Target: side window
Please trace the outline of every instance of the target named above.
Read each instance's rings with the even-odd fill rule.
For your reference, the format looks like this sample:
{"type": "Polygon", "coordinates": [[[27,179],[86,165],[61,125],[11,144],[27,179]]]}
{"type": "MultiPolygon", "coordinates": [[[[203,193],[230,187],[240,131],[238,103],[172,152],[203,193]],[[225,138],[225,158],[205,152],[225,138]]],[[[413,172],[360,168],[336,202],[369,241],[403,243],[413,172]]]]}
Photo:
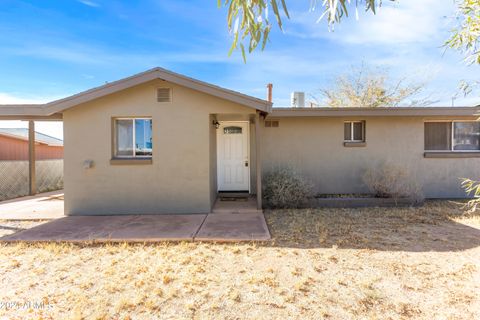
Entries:
{"type": "Polygon", "coordinates": [[[152,120],[149,118],[118,118],[114,120],[114,148],[113,153],[115,157],[127,158],[146,157],[152,157],[153,146],[152,143],[152,120]]]}
{"type": "Polygon", "coordinates": [[[424,147],[425,151],[480,151],[480,122],[474,121],[445,121],[441,122],[424,122],[424,147]]]}
{"type": "Polygon", "coordinates": [[[347,142],[365,142],[365,121],[348,121],[344,122],[344,141],[347,142]]]}

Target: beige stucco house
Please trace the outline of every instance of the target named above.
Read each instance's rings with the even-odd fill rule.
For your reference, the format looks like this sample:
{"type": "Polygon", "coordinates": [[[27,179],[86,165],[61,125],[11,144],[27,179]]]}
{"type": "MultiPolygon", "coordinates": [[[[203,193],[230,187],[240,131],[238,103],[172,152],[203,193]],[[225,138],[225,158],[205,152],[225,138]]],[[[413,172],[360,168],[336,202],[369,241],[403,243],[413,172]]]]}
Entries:
{"type": "Polygon", "coordinates": [[[190,78],[160,68],[156,68],[140,74],[101,86],[64,99],[41,105],[5,105],[0,107],[0,118],[31,120],[64,119],[64,163],[65,213],[71,215],[193,213],[210,213],[219,192],[240,191],[256,195],[258,208],[262,208],[261,185],[262,173],[278,165],[293,165],[313,182],[317,193],[368,193],[361,177],[368,167],[387,161],[405,166],[418,180],[426,197],[435,198],[464,197],[459,178],[477,176],[480,171],[480,126],[476,119],[477,109],[469,107],[371,108],[272,108],[272,103],[190,78]]]}

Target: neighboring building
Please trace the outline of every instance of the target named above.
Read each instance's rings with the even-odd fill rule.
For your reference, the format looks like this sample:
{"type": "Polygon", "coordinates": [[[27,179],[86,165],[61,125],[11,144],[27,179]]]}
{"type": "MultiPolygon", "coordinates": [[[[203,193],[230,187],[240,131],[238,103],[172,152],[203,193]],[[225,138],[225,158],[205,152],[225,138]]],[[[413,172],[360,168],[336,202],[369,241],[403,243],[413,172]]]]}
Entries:
{"type": "MultiPolygon", "coordinates": [[[[0,128],[0,161],[7,160],[29,160],[28,147],[28,128],[0,128]]],[[[37,160],[58,159],[63,159],[63,140],[49,136],[39,132],[35,132],[35,154],[37,160]]]]}
{"type": "Polygon", "coordinates": [[[459,178],[476,177],[480,171],[480,127],[477,118],[478,108],[465,107],[357,108],[272,108],[272,103],[215,86],[159,68],[155,68],[143,73],[98,87],[70,97],[42,105],[13,105],[0,107],[0,118],[19,119],[64,119],[65,159],[64,168],[65,212],[70,215],[193,213],[209,213],[220,191],[244,191],[257,195],[257,204],[261,206],[261,173],[277,165],[293,165],[313,182],[317,193],[368,193],[361,178],[366,169],[387,161],[406,167],[417,179],[427,197],[464,197],[459,178]]]}

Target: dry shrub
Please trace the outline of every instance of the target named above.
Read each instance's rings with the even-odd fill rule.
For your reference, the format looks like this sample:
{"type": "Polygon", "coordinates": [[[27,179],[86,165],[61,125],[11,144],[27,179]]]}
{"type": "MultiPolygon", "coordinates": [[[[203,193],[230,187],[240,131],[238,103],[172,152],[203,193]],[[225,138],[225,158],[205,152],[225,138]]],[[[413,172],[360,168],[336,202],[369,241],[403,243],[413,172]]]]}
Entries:
{"type": "Polygon", "coordinates": [[[403,167],[387,163],[376,167],[370,168],[364,173],[363,180],[367,186],[377,197],[398,199],[401,198],[408,198],[418,202],[422,201],[424,198],[420,187],[414,177],[403,167]]]}
{"type": "Polygon", "coordinates": [[[263,194],[266,206],[270,208],[298,208],[305,204],[313,195],[312,186],[295,170],[291,167],[285,166],[287,167],[278,167],[265,174],[263,180],[263,194]]]}

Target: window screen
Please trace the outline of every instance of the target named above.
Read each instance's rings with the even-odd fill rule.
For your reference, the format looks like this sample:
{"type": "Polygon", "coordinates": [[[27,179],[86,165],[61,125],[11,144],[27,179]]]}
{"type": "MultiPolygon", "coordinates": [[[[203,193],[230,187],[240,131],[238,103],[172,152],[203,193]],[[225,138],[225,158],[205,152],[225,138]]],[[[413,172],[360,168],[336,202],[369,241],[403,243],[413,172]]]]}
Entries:
{"type": "Polygon", "coordinates": [[[451,150],[451,122],[426,122],[425,125],[424,136],[425,134],[425,150],[451,150]]]}
{"type": "Polygon", "coordinates": [[[354,122],[353,125],[353,140],[356,141],[363,141],[363,122],[354,122]]]}
{"type": "Polygon", "coordinates": [[[121,156],[133,156],[133,124],[132,120],[128,119],[129,120],[116,120],[116,155],[121,156]]]}

